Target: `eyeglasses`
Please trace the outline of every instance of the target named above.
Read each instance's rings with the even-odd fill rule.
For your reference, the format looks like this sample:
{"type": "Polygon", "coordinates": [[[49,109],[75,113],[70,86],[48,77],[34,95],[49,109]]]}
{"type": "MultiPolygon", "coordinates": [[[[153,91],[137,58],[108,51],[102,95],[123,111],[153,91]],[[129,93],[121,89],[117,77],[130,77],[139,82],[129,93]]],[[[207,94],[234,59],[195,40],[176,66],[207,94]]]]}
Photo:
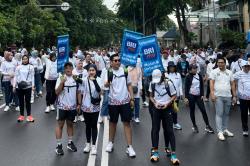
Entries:
{"type": "Polygon", "coordinates": [[[115,59],[117,60],[113,60],[113,62],[117,62],[115,63],[122,61],[119,59],[115,59]]]}

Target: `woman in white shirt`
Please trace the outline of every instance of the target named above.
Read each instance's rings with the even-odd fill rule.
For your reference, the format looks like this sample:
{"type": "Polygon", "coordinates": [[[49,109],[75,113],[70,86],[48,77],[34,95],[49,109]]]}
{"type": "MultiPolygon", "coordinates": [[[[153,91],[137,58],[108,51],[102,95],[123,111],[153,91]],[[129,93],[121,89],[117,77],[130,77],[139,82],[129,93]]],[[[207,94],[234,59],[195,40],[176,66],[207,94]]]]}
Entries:
{"type": "MultiPolygon", "coordinates": [[[[178,73],[177,72],[176,66],[174,62],[171,61],[168,63],[168,67],[166,77],[172,81],[177,92],[177,99],[176,101],[179,105],[179,100],[182,99],[183,94],[182,81],[181,75],[178,73]]],[[[174,126],[173,124],[174,129],[181,130],[182,128],[180,124],[178,124],[177,117],[177,113],[175,112],[173,112],[173,120],[174,126]]]]}
{"type": "Polygon", "coordinates": [[[86,134],[87,142],[84,149],[84,153],[89,153],[91,149],[91,152],[92,156],[97,154],[96,144],[97,134],[97,123],[99,115],[100,110],[101,94],[101,79],[95,75],[97,75],[97,69],[96,65],[92,64],[90,66],[89,64],[88,72],[89,76],[85,79],[83,81],[82,85],[80,85],[80,89],[81,93],[78,94],[78,108],[77,106],[78,111],[82,109],[86,125],[86,134]],[[92,139],[92,145],[90,148],[91,141],[92,139]]]}
{"type": "Polygon", "coordinates": [[[34,119],[31,114],[31,102],[30,104],[31,97],[31,93],[33,88],[34,90],[34,68],[33,66],[29,64],[29,58],[27,55],[23,55],[22,60],[22,64],[17,67],[15,73],[13,86],[13,90],[14,92],[16,91],[18,96],[20,108],[20,115],[18,119],[18,122],[20,122],[24,121],[25,117],[24,116],[24,101],[26,106],[27,116],[26,121],[30,122],[34,122],[34,119]]]}
{"type": "Polygon", "coordinates": [[[48,57],[46,54],[42,56],[42,60],[45,62],[46,68],[45,72],[45,76],[44,76],[46,80],[46,103],[47,107],[45,111],[45,113],[49,113],[51,111],[55,110],[54,104],[56,100],[56,96],[55,89],[57,78],[58,80],[57,66],[56,54],[53,52],[51,52],[48,57]]]}

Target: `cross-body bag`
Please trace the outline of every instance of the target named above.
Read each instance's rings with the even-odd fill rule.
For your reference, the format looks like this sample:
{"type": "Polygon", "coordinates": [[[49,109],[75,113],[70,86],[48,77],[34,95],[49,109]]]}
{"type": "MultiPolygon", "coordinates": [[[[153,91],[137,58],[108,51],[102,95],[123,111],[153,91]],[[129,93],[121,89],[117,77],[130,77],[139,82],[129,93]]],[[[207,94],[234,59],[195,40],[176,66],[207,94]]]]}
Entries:
{"type": "Polygon", "coordinates": [[[30,72],[30,67],[29,65],[29,69],[26,79],[26,81],[22,81],[19,83],[18,84],[18,88],[21,89],[27,89],[29,85],[29,83],[27,82],[30,72]]]}
{"type": "Polygon", "coordinates": [[[92,97],[92,94],[89,80],[88,78],[89,93],[90,92],[91,103],[94,105],[100,105],[101,99],[100,95],[96,98],[92,97]]]}

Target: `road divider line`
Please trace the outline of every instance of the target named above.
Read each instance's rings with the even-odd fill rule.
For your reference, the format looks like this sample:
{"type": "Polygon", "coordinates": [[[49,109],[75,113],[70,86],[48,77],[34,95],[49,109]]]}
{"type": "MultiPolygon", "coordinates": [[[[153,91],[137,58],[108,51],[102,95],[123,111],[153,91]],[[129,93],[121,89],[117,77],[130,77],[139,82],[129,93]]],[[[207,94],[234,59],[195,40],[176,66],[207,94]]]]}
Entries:
{"type": "Polygon", "coordinates": [[[108,166],[109,162],[109,155],[106,151],[106,147],[109,141],[109,121],[106,116],[104,119],[104,127],[103,138],[102,153],[101,166],[108,166]]]}
{"type": "Polygon", "coordinates": [[[5,104],[0,105],[0,109],[4,108],[6,106],[6,102],[5,104]]]}

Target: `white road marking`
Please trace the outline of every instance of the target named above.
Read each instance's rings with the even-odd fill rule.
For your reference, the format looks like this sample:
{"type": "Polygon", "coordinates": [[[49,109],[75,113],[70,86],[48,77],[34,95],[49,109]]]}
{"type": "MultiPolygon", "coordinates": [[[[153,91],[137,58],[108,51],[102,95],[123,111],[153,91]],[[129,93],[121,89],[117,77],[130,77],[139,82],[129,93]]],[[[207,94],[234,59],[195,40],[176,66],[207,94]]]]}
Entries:
{"type": "Polygon", "coordinates": [[[6,106],[6,102],[4,105],[3,103],[0,107],[0,109],[4,108],[6,106]]]}
{"type": "Polygon", "coordinates": [[[106,116],[104,119],[104,125],[103,140],[102,153],[101,166],[108,166],[109,162],[109,154],[105,151],[109,140],[109,121],[106,116]]]}

